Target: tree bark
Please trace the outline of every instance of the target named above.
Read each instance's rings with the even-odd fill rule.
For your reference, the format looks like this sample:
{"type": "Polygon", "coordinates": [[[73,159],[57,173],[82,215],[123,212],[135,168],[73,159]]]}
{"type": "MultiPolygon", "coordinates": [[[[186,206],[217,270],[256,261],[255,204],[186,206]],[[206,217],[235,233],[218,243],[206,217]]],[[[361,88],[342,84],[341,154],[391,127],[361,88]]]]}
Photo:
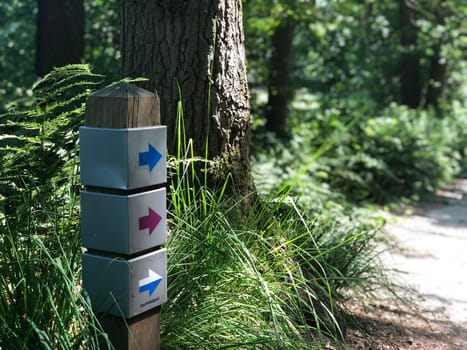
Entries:
{"type": "Polygon", "coordinates": [[[38,0],[37,4],[38,8],[37,19],[36,46],[36,58],[35,71],[38,76],[42,76],[50,72],[53,68],[80,62],[84,55],[84,7],[83,0],[38,0]]]}
{"type": "Polygon", "coordinates": [[[266,108],[266,130],[273,132],[278,136],[282,138],[286,136],[286,124],[290,100],[293,98],[292,73],[292,68],[293,64],[292,57],[292,44],[295,26],[292,21],[286,21],[275,28],[272,38],[272,47],[269,71],[268,92],[268,102],[266,108]]]}
{"type": "Polygon", "coordinates": [[[418,29],[416,25],[416,17],[415,10],[409,7],[406,0],[399,0],[400,8],[400,29],[401,33],[400,39],[402,51],[400,61],[401,98],[401,103],[415,109],[420,105],[421,95],[420,70],[420,58],[418,50],[416,49],[417,41],[418,29]]]}
{"type": "Polygon", "coordinates": [[[208,158],[217,164],[214,178],[223,183],[228,173],[232,174],[235,191],[243,194],[254,189],[250,171],[249,152],[250,131],[249,122],[250,117],[244,48],[244,38],[242,20],[242,5],[240,0],[207,0],[193,1],[171,0],[122,1],[122,68],[125,75],[149,77],[150,81],[142,86],[148,89],[157,90],[161,101],[161,120],[168,128],[168,151],[173,154],[176,149],[175,131],[178,102],[180,98],[183,106],[184,126],[187,138],[192,139],[195,155],[203,157],[208,146],[208,158]]]}

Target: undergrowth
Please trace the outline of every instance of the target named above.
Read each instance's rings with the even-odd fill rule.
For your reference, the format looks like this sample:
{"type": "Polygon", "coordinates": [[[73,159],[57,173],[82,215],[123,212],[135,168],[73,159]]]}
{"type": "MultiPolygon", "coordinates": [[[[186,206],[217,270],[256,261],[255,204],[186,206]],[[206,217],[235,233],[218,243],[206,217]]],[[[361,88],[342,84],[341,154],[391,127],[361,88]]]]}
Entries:
{"type": "Polygon", "coordinates": [[[77,206],[74,194],[70,192],[63,196],[55,191],[56,199],[51,205],[34,198],[25,198],[31,208],[28,221],[11,219],[3,221],[0,226],[0,349],[76,349],[80,348],[97,349],[97,338],[101,331],[85,295],[80,290],[81,249],[80,244],[77,206]]]}
{"type": "MultiPolygon", "coordinates": [[[[223,189],[212,193],[196,175],[191,150],[191,143],[179,135],[179,152],[170,162],[173,173],[170,194],[171,219],[169,239],[169,302],[163,307],[162,322],[162,346],[167,349],[234,348],[302,349],[322,348],[329,339],[343,345],[346,326],[345,314],[341,306],[347,291],[351,290],[361,295],[367,295],[374,288],[383,284],[382,272],[377,262],[377,251],[372,241],[376,226],[351,219],[342,214],[328,211],[324,208],[312,212],[305,210],[286,188],[262,198],[249,211],[248,217],[240,219],[245,198],[225,197],[223,189]]],[[[184,128],[179,117],[179,130],[184,128]]]]}
{"type": "MultiPolygon", "coordinates": [[[[350,294],[364,296],[383,283],[372,238],[377,231],[373,223],[346,215],[339,205],[328,206],[325,201],[318,201],[311,208],[306,200],[294,196],[289,185],[261,196],[246,217],[242,217],[244,198],[227,197],[223,190],[211,191],[195,176],[195,169],[190,140],[185,140],[179,132],[179,153],[170,159],[169,207],[168,264],[168,301],[162,308],[161,340],[163,349],[242,348],[293,349],[323,348],[329,340],[343,346],[347,320],[341,304],[350,294]]],[[[64,85],[46,78],[38,86],[59,87],[64,90],[43,107],[34,108],[32,112],[7,114],[1,117],[2,139],[0,150],[8,163],[0,168],[2,201],[0,225],[1,234],[0,255],[0,349],[97,349],[97,339],[102,333],[80,284],[80,236],[76,153],[78,149],[75,128],[80,122],[78,118],[83,103],[69,104],[68,88],[80,88],[78,84],[64,85]],[[44,162],[44,153],[49,161],[44,162]]],[[[87,66],[73,66],[69,73],[91,74],[87,66]]],[[[85,96],[93,88],[83,84],[82,93],[74,96],[85,96]]],[[[48,78],[67,73],[65,68],[48,78]]],[[[183,130],[181,117],[178,130],[183,130]]]]}
{"type": "Polygon", "coordinates": [[[467,147],[465,107],[457,103],[445,110],[444,116],[439,118],[433,110],[411,109],[394,103],[384,108],[375,106],[357,95],[323,104],[319,97],[304,92],[298,95],[288,120],[288,141],[282,143],[271,134],[264,134],[261,129],[262,119],[257,117],[254,145],[253,167],[256,171],[255,181],[259,188],[268,191],[279,188],[283,184],[291,181],[299,185],[293,191],[311,198],[320,193],[325,200],[331,198],[339,203],[350,201],[356,203],[396,204],[419,198],[423,193],[435,191],[465,169],[465,155],[467,147]],[[324,148],[319,157],[313,156],[324,148]],[[275,176],[263,177],[264,172],[275,176]]]}
{"type": "Polygon", "coordinates": [[[74,65],[54,70],[35,85],[30,111],[12,111],[0,116],[0,200],[0,349],[59,349],[98,348],[97,337],[101,331],[88,302],[80,287],[81,253],[79,222],[79,199],[76,192],[79,187],[78,172],[78,147],[77,140],[78,128],[83,119],[84,103],[89,92],[102,81],[102,77],[93,74],[87,65],[74,65]]]}

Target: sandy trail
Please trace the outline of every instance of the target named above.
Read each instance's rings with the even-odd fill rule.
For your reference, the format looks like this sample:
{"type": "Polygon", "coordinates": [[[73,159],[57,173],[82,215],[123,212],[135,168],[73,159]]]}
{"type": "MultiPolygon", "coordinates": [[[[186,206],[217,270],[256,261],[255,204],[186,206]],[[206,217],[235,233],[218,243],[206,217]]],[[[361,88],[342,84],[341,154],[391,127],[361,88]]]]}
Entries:
{"type": "Polygon", "coordinates": [[[366,329],[368,336],[354,329],[349,332],[350,349],[367,350],[393,349],[398,350],[467,350],[467,179],[457,180],[455,184],[436,194],[426,198],[409,213],[399,217],[395,223],[386,226],[391,242],[395,242],[394,246],[382,255],[384,265],[398,271],[398,285],[413,288],[417,293],[409,307],[385,300],[370,301],[370,309],[356,309],[356,314],[361,323],[366,329]]]}
{"type": "Polygon", "coordinates": [[[420,305],[423,309],[457,324],[467,326],[467,180],[458,180],[455,185],[425,200],[415,209],[414,214],[404,218],[400,218],[397,223],[388,226],[388,230],[397,240],[401,248],[386,255],[385,260],[388,265],[400,271],[402,281],[413,287],[423,296],[420,305]]]}

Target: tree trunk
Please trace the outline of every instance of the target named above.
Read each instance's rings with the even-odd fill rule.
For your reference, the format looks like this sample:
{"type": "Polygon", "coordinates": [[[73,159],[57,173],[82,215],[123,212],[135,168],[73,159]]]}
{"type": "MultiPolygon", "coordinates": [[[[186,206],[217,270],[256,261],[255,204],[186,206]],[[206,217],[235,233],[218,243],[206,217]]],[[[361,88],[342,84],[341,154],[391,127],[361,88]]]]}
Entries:
{"type": "Polygon", "coordinates": [[[416,25],[416,18],[414,9],[410,8],[407,0],[399,0],[400,6],[400,28],[401,34],[400,39],[402,51],[400,61],[401,96],[401,103],[415,109],[420,105],[421,95],[420,72],[420,60],[419,53],[416,48],[417,42],[417,35],[418,29],[416,25]]]}
{"type": "Polygon", "coordinates": [[[435,48],[435,52],[431,59],[430,71],[429,74],[428,87],[426,95],[425,106],[433,106],[438,113],[439,111],[439,106],[442,99],[444,88],[446,84],[447,80],[447,75],[448,71],[447,66],[447,62],[441,56],[441,45],[437,45],[435,48]]]}
{"type": "Polygon", "coordinates": [[[253,184],[250,171],[249,152],[250,131],[249,122],[250,117],[244,48],[244,38],[242,20],[242,6],[240,0],[207,0],[193,1],[171,0],[141,0],[137,1],[122,1],[122,66],[124,74],[135,77],[142,76],[150,79],[145,88],[158,91],[161,102],[161,120],[168,128],[168,150],[173,154],[176,149],[175,129],[176,125],[177,107],[180,96],[183,104],[184,126],[187,137],[193,140],[194,154],[204,158],[206,146],[208,147],[208,158],[216,161],[216,170],[214,178],[223,183],[228,174],[232,174],[234,185],[232,189],[243,194],[253,190],[253,184]]]}
{"type": "Polygon", "coordinates": [[[51,71],[54,67],[58,67],[73,63],[79,63],[84,55],[84,7],[83,0],[38,0],[37,26],[36,39],[36,60],[35,71],[38,76],[42,76],[51,71]]]}
{"type": "Polygon", "coordinates": [[[275,28],[272,39],[272,47],[269,71],[268,92],[268,102],[266,108],[266,130],[274,132],[278,137],[286,137],[286,123],[288,112],[289,102],[293,97],[292,74],[292,44],[295,26],[292,21],[286,21],[275,28]]]}

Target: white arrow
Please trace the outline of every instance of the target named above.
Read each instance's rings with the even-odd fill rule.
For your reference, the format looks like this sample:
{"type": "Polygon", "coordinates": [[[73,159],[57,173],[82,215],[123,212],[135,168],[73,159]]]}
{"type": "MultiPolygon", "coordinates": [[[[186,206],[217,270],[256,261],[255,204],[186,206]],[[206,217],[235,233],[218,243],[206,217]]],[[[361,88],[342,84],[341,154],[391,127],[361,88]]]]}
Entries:
{"type": "Polygon", "coordinates": [[[139,292],[144,294],[145,290],[149,292],[149,296],[151,296],[157,288],[161,281],[162,281],[162,277],[150,269],[149,270],[149,276],[143,279],[139,280],[139,292]]]}

